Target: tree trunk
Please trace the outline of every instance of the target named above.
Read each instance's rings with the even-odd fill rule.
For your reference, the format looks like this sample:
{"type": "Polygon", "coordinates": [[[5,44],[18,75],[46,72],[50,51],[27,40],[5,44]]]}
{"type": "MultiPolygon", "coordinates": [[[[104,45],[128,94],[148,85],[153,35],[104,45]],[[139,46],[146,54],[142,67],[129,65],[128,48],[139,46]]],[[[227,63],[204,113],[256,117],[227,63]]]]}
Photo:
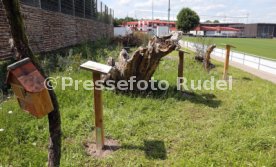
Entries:
{"type": "Polygon", "coordinates": [[[211,45],[207,50],[206,55],[205,53],[204,64],[205,70],[209,72],[211,68],[215,67],[214,66],[210,61],[211,57],[211,54],[216,47],[216,45],[211,45]]]}
{"type": "Polygon", "coordinates": [[[141,80],[147,81],[148,82],[151,78],[156,70],[162,58],[164,57],[179,47],[178,42],[181,36],[179,33],[175,33],[174,35],[166,36],[161,38],[155,37],[150,40],[146,48],[141,47],[136,51],[135,51],[131,57],[129,55],[126,50],[122,50],[120,54],[117,63],[113,58],[109,58],[107,64],[113,67],[110,73],[104,77],[105,82],[112,80],[116,82],[123,80],[128,81],[131,77],[135,76],[136,83],[141,80]]]}
{"type": "Polygon", "coordinates": [[[196,60],[202,63],[203,63],[205,70],[209,72],[211,70],[209,69],[215,68],[215,65],[210,62],[211,56],[211,54],[216,47],[216,45],[210,45],[207,50],[205,54],[206,55],[200,55],[195,57],[195,61],[196,60]]]}
{"type": "MultiPolygon", "coordinates": [[[[6,13],[8,21],[10,25],[11,32],[13,40],[13,45],[16,55],[16,59],[19,60],[28,57],[32,60],[34,64],[44,77],[47,78],[44,71],[36,61],[34,56],[29,46],[27,37],[25,31],[24,23],[20,11],[20,7],[19,0],[2,0],[6,13]]],[[[49,167],[56,167],[60,165],[61,151],[61,134],[62,136],[61,127],[61,121],[58,102],[54,91],[50,89],[52,87],[49,85],[48,87],[50,96],[53,103],[54,109],[48,116],[49,125],[50,139],[49,143],[48,164],[49,167]]]]}

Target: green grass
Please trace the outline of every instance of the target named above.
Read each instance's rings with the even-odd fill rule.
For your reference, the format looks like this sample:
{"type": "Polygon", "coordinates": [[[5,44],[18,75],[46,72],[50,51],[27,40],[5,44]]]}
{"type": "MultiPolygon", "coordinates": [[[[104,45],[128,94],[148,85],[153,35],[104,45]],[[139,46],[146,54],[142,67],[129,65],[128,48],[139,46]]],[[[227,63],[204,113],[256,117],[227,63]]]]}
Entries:
{"type": "MultiPolygon", "coordinates": [[[[122,147],[110,156],[103,159],[98,159],[87,156],[85,152],[84,142],[94,140],[94,118],[92,92],[81,89],[76,92],[72,87],[62,91],[59,86],[56,90],[60,104],[63,135],[61,167],[74,166],[113,166],[118,167],[127,166],[131,167],[136,166],[229,166],[275,166],[275,141],[276,127],[275,123],[276,99],[276,85],[230,67],[231,74],[234,78],[232,91],[195,91],[194,95],[190,97],[184,96],[175,90],[177,71],[177,59],[164,59],[154,77],[159,80],[168,80],[171,85],[169,91],[152,93],[145,95],[129,95],[117,93],[110,91],[104,91],[103,95],[104,101],[104,119],[106,136],[118,140],[122,147]]],[[[15,99],[12,98],[0,105],[0,128],[5,129],[0,134],[0,166],[45,166],[47,161],[48,131],[47,117],[39,120],[33,118],[21,111],[15,99]],[[12,115],[7,113],[13,111],[12,115]]],[[[221,63],[215,62],[218,67],[209,74],[204,72],[202,66],[194,61],[191,57],[187,57],[185,63],[185,76],[189,79],[209,79],[213,75],[217,80],[222,77],[222,71],[223,67],[221,63]]],[[[52,76],[69,76],[74,79],[87,80],[91,79],[91,73],[80,70],[69,71],[62,73],[56,73],[52,76]]]]}
{"type": "MultiPolygon", "coordinates": [[[[232,50],[253,54],[258,56],[265,57],[269,58],[276,59],[276,40],[274,39],[260,39],[242,38],[207,38],[213,43],[217,44],[219,47],[223,47],[218,45],[226,44],[234,45],[236,48],[232,50]]],[[[197,37],[184,37],[184,40],[195,42],[199,41],[195,38],[197,37]]]]}

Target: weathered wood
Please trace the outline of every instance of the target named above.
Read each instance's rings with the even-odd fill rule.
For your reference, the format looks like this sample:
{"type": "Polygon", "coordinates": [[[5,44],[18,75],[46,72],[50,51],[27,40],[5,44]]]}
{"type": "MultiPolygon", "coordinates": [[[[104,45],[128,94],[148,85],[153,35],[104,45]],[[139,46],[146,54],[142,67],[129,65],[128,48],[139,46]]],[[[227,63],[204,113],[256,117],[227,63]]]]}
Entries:
{"type": "Polygon", "coordinates": [[[184,65],[183,60],[184,62],[184,52],[180,51],[179,52],[179,57],[178,72],[178,76],[179,78],[183,77],[183,73],[184,65]]]}
{"type": "Polygon", "coordinates": [[[212,67],[210,66],[213,66],[211,62],[210,63],[211,55],[211,54],[216,47],[216,45],[211,45],[207,50],[206,54],[205,55],[204,64],[205,70],[209,72],[212,67]]]}
{"type": "MultiPolygon", "coordinates": [[[[45,78],[47,78],[44,71],[36,61],[36,59],[33,54],[29,46],[28,39],[26,35],[25,30],[23,19],[20,12],[19,0],[2,0],[10,27],[13,40],[13,45],[16,55],[16,59],[19,60],[28,57],[30,58],[36,67],[45,78]]],[[[50,136],[49,140],[48,161],[48,167],[55,167],[60,166],[61,150],[61,134],[62,136],[61,127],[61,121],[58,102],[55,92],[52,90],[51,83],[49,83],[48,87],[52,102],[54,107],[54,111],[48,114],[49,128],[50,136]]]]}
{"type": "Polygon", "coordinates": [[[176,33],[175,34],[163,37],[162,38],[154,37],[150,40],[147,47],[141,47],[134,52],[132,56],[129,56],[126,50],[123,49],[120,54],[117,63],[112,57],[108,61],[108,65],[113,66],[113,68],[109,74],[104,77],[105,81],[109,80],[113,80],[117,82],[121,80],[129,80],[131,76],[135,76],[137,81],[142,80],[149,81],[152,77],[158,66],[162,58],[170,53],[179,47],[178,42],[180,38],[180,34],[176,33]]]}
{"type": "Polygon", "coordinates": [[[199,62],[203,63],[204,67],[205,70],[209,72],[212,68],[215,68],[215,65],[210,62],[211,56],[211,54],[216,47],[216,45],[210,45],[206,51],[205,55],[201,55],[195,56],[195,60],[199,62]]]}
{"type": "Polygon", "coordinates": [[[178,69],[178,73],[179,83],[178,83],[181,91],[184,91],[181,89],[183,89],[182,85],[184,80],[182,79],[184,76],[184,54],[187,53],[187,54],[189,53],[182,50],[179,50],[179,60],[178,69]]]}
{"type": "Polygon", "coordinates": [[[227,80],[228,76],[229,63],[230,55],[231,46],[230,45],[226,45],[226,54],[224,66],[224,70],[223,79],[226,80],[227,80]]]}
{"type": "Polygon", "coordinates": [[[94,91],[94,106],[95,116],[95,120],[96,142],[97,150],[102,150],[104,146],[104,133],[103,116],[103,109],[102,98],[102,94],[101,90],[97,87],[95,86],[97,81],[101,80],[101,74],[98,72],[93,72],[94,91]]]}

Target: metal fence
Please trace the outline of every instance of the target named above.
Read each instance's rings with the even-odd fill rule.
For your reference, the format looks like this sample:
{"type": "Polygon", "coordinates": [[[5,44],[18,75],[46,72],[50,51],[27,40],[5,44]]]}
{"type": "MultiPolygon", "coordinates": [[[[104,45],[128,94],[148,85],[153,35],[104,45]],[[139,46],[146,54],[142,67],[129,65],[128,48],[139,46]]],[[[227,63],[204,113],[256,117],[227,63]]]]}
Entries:
{"type": "Polygon", "coordinates": [[[21,3],[27,5],[37,7],[45,10],[63,13],[64,14],[71,15],[77,17],[95,20],[107,23],[108,24],[112,24],[113,22],[114,14],[114,10],[110,8],[102,2],[98,0],[21,0],[21,3]]]}
{"type": "MultiPolygon", "coordinates": [[[[276,60],[262,57],[259,56],[246,53],[242,52],[232,51],[230,53],[230,61],[242,64],[249,67],[253,68],[276,75],[276,60]]],[[[183,41],[180,43],[182,47],[186,47],[187,48],[195,51],[196,49],[196,45],[200,45],[205,51],[207,48],[207,46],[204,46],[201,44],[190,42],[183,41]]],[[[225,58],[226,54],[226,50],[225,49],[215,48],[212,54],[213,55],[217,57],[225,58]]]]}

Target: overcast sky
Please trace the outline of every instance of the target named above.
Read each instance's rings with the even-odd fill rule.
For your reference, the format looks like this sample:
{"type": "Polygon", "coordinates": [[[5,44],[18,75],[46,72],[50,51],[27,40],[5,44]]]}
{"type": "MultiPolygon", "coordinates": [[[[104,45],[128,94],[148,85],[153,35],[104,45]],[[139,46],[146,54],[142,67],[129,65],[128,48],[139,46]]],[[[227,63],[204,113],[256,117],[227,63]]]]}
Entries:
{"type": "MultiPolygon", "coordinates": [[[[180,9],[184,7],[188,7],[194,10],[200,15],[201,21],[212,20],[219,20],[222,22],[253,22],[276,23],[276,0],[171,0],[171,19],[175,20],[176,16],[180,9]]],[[[118,18],[129,16],[134,17],[139,19],[141,18],[150,19],[152,16],[152,0],[101,0],[106,4],[115,11],[115,17],[120,17],[118,18]]],[[[168,0],[154,0],[154,18],[164,19],[168,19],[168,0]]]]}

